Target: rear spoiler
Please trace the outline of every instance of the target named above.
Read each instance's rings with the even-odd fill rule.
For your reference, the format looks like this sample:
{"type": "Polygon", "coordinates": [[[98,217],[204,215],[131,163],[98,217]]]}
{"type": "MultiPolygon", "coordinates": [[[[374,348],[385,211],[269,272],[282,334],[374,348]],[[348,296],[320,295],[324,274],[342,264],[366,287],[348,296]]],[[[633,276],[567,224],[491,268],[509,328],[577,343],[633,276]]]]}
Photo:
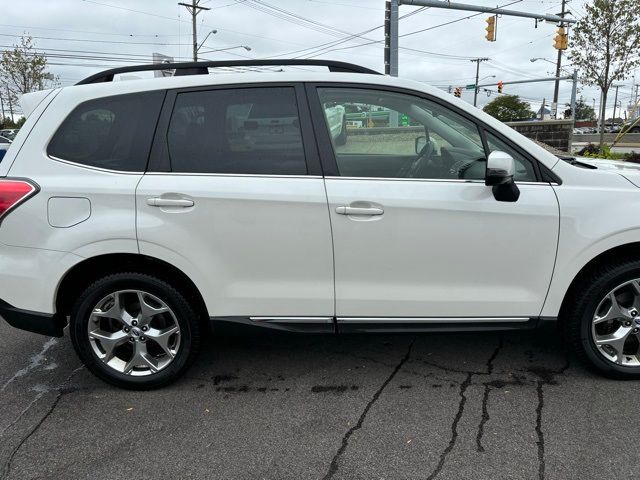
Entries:
{"type": "Polygon", "coordinates": [[[24,114],[25,118],[28,118],[29,116],[37,107],[52,91],[52,89],[43,90],[24,94],[20,97],[19,102],[24,114]]]}

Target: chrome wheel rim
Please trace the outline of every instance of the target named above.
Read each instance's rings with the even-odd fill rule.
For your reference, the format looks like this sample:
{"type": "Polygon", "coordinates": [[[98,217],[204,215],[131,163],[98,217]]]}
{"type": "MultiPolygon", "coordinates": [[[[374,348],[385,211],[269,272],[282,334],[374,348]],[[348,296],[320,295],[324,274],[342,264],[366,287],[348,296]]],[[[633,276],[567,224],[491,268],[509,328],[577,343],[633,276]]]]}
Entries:
{"type": "Polygon", "coordinates": [[[122,374],[133,376],[146,376],[154,374],[162,370],[172,363],[180,347],[180,329],[174,313],[161,299],[147,292],[139,290],[121,290],[110,294],[101,299],[94,307],[88,321],[88,338],[92,349],[97,358],[110,368],[122,374]]]}
{"type": "Polygon", "coordinates": [[[599,354],[609,361],[618,365],[634,367],[640,366],[640,279],[634,279],[618,286],[612,290],[600,301],[593,317],[591,327],[592,339],[599,354]]]}

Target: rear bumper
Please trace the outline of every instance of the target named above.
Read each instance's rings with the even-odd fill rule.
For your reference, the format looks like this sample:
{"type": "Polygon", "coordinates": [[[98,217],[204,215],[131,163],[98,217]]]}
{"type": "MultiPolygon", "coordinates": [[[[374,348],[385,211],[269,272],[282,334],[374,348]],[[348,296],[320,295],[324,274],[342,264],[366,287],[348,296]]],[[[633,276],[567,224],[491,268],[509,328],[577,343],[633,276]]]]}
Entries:
{"type": "Polygon", "coordinates": [[[56,337],[63,337],[63,330],[66,325],[66,318],[57,314],[49,314],[20,309],[13,306],[0,299],[0,316],[13,327],[34,333],[56,337]]]}

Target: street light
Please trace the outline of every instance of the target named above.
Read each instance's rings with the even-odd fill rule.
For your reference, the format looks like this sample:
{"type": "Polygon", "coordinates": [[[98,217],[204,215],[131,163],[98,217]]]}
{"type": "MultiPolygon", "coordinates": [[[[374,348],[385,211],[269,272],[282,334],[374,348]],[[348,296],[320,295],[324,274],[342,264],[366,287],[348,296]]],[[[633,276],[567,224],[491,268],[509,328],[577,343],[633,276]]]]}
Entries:
{"type": "MultiPolygon", "coordinates": [[[[532,63],[538,60],[542,60],[551,64],[555,66],[557,65],[556,62],[554,62],[548,59],[541,57],[534,57],[536,58],[531,58],[530,61],[532,63]]],[[[572,72],[566,69],[564,68],[566,67],[561,67],[562,70],[569,74],[572,74],[572,72]]]]}
{"type": "Polygon", "coordinates": [[[209,37],[210,35],[218,33],[216,29],[213,30],[209,31],[207,35],[206,35],[204,39],[196,49],[196,55],[204,45],[204,44],[209,37]]]}
{"type": "Polygon", "coordinates": [[[538,60],[542,60],[555,65],[556,63],[552,61],[542,57],[535,57],[530,59],[530,63],[531,61],[532,63],[538,60]]]}
{"type": "Polygon", "coordinates": [[[496,75],[490,75],[486,76],[480,79],[479,82],[485,79],[490,78],[496,78],[496,75]]]}

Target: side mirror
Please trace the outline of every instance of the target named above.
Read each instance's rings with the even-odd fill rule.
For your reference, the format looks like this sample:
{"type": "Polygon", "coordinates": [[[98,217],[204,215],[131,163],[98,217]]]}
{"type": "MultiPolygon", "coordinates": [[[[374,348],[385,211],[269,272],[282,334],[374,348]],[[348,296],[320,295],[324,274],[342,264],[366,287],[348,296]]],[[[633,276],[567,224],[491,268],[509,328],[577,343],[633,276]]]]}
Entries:
{"type": "Polygon", "coordinates": [[[415,153],[418,154],[422,151],[427,144],[427,137],[425,136],[420,136],[415,139],[415,153]]]}
{"type": "Polygon", "coordinates": [[[520,192],[513,179],[515,172],[515,160],[508,154],[501,151],[494,151],[488,155],[485,178],[485,184],[492,187],[494,197],[497,201],[514,202],[518,200],[520,192]]]}

